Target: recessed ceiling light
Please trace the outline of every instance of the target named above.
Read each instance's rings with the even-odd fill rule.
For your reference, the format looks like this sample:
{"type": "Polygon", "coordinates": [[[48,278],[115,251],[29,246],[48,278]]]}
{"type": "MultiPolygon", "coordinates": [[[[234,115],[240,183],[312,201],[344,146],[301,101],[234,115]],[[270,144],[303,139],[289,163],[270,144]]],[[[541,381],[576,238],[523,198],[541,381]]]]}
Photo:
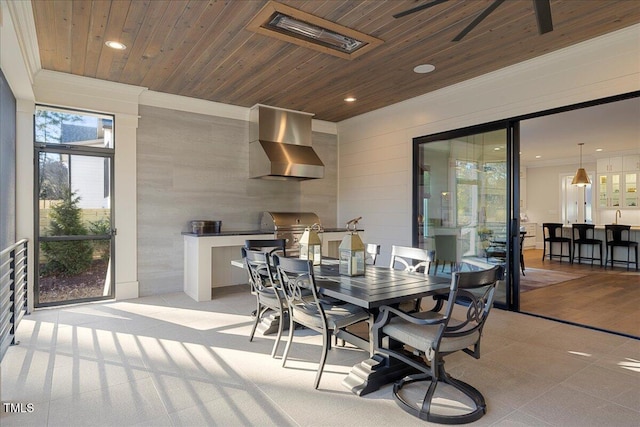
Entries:
{"type": "Polygon", "coordinates": [[[414,67],[413,71],[416,73],[421,74],[429,73],[435,70],[435,66],[430,64],[422,64],[415,67],[414,67]]]}
{"type": "Polygon", "coordinates": [[[594,151],[598,152],[602,152],[604,150],[602,148],[598,148],[594,151]]]}
{"type": "Polygon", "coordinates": [[[496,147],[495,146],[494,151],[499,151],[502,149],[500,147],[496,147]]]}
{"type": "Polygon", "coordinates": [[[347,102],[355,102],[356,100],[356,98],[354,97],[348,97],[344,98],[344,101],[347,102]]]}
{"type": "Polygon", "coordinates": [[[126,49],[126,45],[125,45],[122,43],[115,41],[106,41],[105,44],[109,47],[113,49],[119,50],[123,50],[126,49]]]}
{"type": "Polygon", "coordinates": [[[542,158],[542,156],[540,155],[536,155],[535,158],[538,159],[542,158]]]}

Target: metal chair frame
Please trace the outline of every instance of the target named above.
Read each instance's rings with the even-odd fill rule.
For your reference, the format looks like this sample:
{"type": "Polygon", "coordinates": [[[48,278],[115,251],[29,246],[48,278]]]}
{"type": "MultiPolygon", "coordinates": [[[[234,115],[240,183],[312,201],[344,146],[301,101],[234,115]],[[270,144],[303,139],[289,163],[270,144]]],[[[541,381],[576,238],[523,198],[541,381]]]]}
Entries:
{"type": "Polygon", "coordinates": [[[377,258],[380,253],[381,245],[377,244],[370,243],[366,245],[366,261],[371,265],[375,265],[377,258]]]}
{"type": "Polygon", "coordinates": [[[613,224],[606,224],[605,227],[606,251],[605,258],[605,269],[608,262],[610,261],[611,267],[613,269],[615,263],[626,263],[628,272],[630,264],[635,264],[635,270],[638,270],[638,242],[632,241],[630,239],[630,225],[613,224]],[[614,253],[615,247],[627,247],[627,260],[614,259],[614,253]],[[635,262],[630,259],[631,248],[633,248],[635,253],[635,262]],[[623,236],[626,235],[626,240],[623,236]]]}
{"type": "Polygon", "coordinates": [[[397,359],[418,370],[419,374],[410,375],[394,384],[393,393],[397,403],[402,409],[419,418],[431,422],[450,424],[470,423],[480,418],[486,413],[486,404],[483,395],[473,386],[451,377],[444,369],[444,356],[461,350],[477,359],[480,357],[480,342],[484,325],[493,304],[496,284],[501,275],[502,267],[497,265],[488,270],[453,273],[446,304],[442,312],[424,312],[412,315],[389,306],[382,306],[378,317],[373,327],[375,351],[397,359]],[[432,411],[432,402],[437,386],[442,382],[449,384],[470,398],[476,406],[469,413],[456,415],[439,414],[432,411]],[[415,349],[410,353],[396,344],[407,344],[398,341],[398,337],[395,332],[404,329],[409,335],[416,336],[420,330],[425,331],[429,328],[430,340],[430,347],[426,349],[415,349]],[[430,381],[422,405],[416,406],[415,399],[406,399],[401,393],[403,386],[420,381],[430,381]],[[460,320],[453,316],[454,305],[462,303],[466,308],[466,316],[460,320]],[[414,356],[416,350],[424,357],[419,359],[414,356]],[[465,344],[459,344],[459,340],[463,340],[465,344]],[[392,323],[398,322],[390,329],[392,323]],[[467,343],[467,347],[459,348],[467,343]],[[420,328],[417,334],[415,328],[420,328]]]}
{"type": "MultiPolygon", "coordinates": [[[[434,262],[436,255],[435,251],[418,248],[393,245],[389,267],[392,269],[398,269],[399,264],[401,269],[408,272],[422,273],[428,276],[432,262],[434,262]]],[[[419,311],[422,299],[420,298],[413,302],[414,307],[410,310],[414,312],[419,311]]],[[[438,305],[440,302],[438,299],[437,301],[438,305]]]]}
{"type": "Polygon", "coordinates": [[[253,239],[245,240],[245,248],[255,250],[265,251],[266,250],[272,254],[276,252],[281,252],[283,256],[287,256],[286,251],[286,239],[253,239]]]}
{"type": "Polygon", "coordinates": [[[569,258],[569,262],[572,263],[572,250],[571,245],[572,241],[571,238],[565,237],[562,236],[563,223],[542,223],[543,233],[543,251],[542,262],[546,257],[547,242],[549,246],[549,260],[551,260],[555,257],[560,259],[561,263],[563,258],[569,258]],[[560,243],[560,254],[553,255],[553,243],[560,243]],[[569,251],[568,255],[564,255],[564,244],[566,243],[569,251]]]}
{"type": "Polygon", "coordinates": [[[272,349],[271,356],[275,358],[284,327],[284,320],[288,312],[286,300],[282,291],[277,285],[277,281],[274,280],[274,275],[270,266],[271,262],[269,253],[249,249],[241,248],[242,255],[248,275],[252,293],[256,296],[256,304],[255,319],[249,337],[249,341],[253,341],[256,329],[258,325],[269,310],[273,310],[279,317],[277,335],[272,349]]]}
{"type": "Polygon", "coordinates": [[[576,261],[576,252],[577,254],[577,259],[579,264],[581,260],[591,260],[591,264],[592,266],[595,260],[600,260],[600,266],[603,266],[603,241],[594,237],[595,233],[595,226],[592,224],[572,224],[572,239],[573,251],[572,262],[576,261]],[[591,246],[591,257],[582,257],[582,247],[583,245],[591,246]],[[595,246],[599,247],[599,257],[595,258],[595,246]],[[576,244],[577,246],[577,252],[576,249],[576,244]]]}
{"type": "Polygon", "coordinates": [[[362,321],[371,321],[370,314],[363,309],[352,304],[333,305],[322,301],[319,296],[314,275],[312,262],[295,258],[289,258],[273,255],[273,263],[288,303],[289,311],[289,338],[283,356],[282,366],[285,366],[293,340],[295,324],[301,325],[321,333],[323,340],[322,352],[313,388],[317,389],[322,375],[328,352],[331,347],[330,335],[334,334],[338,338],[348,341],[352,335],[343,328],[362,321]]]}

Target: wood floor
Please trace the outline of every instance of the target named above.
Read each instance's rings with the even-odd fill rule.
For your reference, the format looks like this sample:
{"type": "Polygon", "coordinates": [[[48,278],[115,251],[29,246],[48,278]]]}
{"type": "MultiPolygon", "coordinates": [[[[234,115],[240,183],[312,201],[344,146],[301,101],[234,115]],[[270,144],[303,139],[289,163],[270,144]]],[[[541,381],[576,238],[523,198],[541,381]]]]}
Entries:
{"type": "Polygon", "coordinates": [[[565,260],[541,261],[542,250],[524,250],[525,265],[527,269],[531,268],[584,274],[582,277],[520,293],[520,311],[585,325],[601,329],[640,337],[640,272],[619,267],[605,269],[599,266],[571,264],[565,260]]]}

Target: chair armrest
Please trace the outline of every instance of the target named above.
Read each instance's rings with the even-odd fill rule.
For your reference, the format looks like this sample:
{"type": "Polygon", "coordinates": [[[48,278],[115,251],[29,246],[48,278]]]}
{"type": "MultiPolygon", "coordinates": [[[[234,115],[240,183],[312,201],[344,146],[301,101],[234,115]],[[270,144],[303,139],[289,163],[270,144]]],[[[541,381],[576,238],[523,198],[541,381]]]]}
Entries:
{"type": "Polygon", "coordinates": [[[383,326],[388,323],[389,319],[391,318],[390,313],[411,323],[419,325],[434,325],[443,323],[446,319],[446,317],[436,312],[429,312],[432,317],[426,319],[418,318],[398,309],[388,306],[381,306],[379,316],[374,325],[374,328],[383,326]]]}

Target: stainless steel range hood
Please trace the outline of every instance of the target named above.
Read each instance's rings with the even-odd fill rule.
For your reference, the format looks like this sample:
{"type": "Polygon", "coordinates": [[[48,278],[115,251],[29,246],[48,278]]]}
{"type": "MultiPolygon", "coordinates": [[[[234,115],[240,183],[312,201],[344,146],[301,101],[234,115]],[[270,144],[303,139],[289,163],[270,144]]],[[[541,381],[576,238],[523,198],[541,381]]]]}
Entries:
{"type": "Polygon", "coordinates": [[[311,146],[312,132],[312,116],[311,114],[259,105],[255,105],[250,112],[249,178],[284,180],[301,180],[324,178],[324,165],[311,146]]]}

